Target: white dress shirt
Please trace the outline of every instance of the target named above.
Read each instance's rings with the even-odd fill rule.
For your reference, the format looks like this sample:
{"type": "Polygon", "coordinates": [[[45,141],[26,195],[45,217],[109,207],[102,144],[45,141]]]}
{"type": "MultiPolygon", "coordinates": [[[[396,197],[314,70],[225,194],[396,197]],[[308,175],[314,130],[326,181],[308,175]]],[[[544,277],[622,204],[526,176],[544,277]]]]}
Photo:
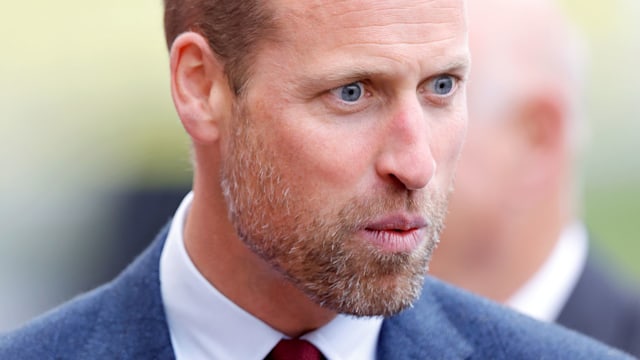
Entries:
{"type": "Polygon", "coordinates": [[[529,281],[523,286],[507,301],[507,305],[525,314],[542,321],[551,322],[556,320],[574,288],[584,268],[586,262],[588,249],[588,232],[582,223],[577,222],[565,228],[551,254],[543,265],[529,281]]]}
{"type": "MultiPolygon", "coordinates": [[[[160,272],[161,292],[174,352],[177,360],[222,359],[264,359],[280,340],[288,337],[236,305],[222,294],[202,276],[191,260],[184,245],[183,233],[184,223],[192,201],[193,193],[189,193],[182,202],[173,219],[160,261],[160,272]]],[[[383,318],[357,318],[339,314],[334,320],[322,327],[301,337],[311,342],[330,360],[349,359],[375,359],[377,341],[383,318]]]]}

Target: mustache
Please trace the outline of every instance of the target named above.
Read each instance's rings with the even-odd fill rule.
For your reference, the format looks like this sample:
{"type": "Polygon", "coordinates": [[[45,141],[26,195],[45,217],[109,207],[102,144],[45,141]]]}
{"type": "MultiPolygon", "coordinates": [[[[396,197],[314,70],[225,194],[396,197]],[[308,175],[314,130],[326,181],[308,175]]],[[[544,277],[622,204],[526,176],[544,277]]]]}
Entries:
{"type": "Polygon", "coordinates": [[[441,221],[441,215],[442,209],[446,209],[448,202],[450,191],[443,192],[420,190],[421,191],[390,189],[385,191],[371,194],[366,196],[352,197],[340,211],[337,217],[342,224],[343,228],[349,231],[357,231],[363,228],[373,220],[391,213],[402,213],[413,216],[416,215],[424,218],[427,222],[427,226],[430,227],[441,221]]]}

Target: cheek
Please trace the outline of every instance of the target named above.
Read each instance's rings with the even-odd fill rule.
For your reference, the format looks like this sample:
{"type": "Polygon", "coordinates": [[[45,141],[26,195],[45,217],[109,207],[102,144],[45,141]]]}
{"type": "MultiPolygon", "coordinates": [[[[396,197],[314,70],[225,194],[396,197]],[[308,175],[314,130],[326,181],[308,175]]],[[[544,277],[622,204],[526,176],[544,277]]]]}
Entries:
{"type": "Polygon", "coordinates": [[[327,191],[338,192],[345,187],[349,188],[348,192],[353,193],[353,187],[366,171],[367,156],[366,152],[367,146],[362,144],[353,137],[343,137],[337,136],[335,131],[313,131],[309,129],[305,131],[295,131],[278,134],[278,142],[274,145],[278,147],[284,162],[299,179],[305,179],[310,182],[310,186],[318,187],[325,186],[327,191]]]}
{"type": "Polygon", "coordinates": [[[371,158],[370,144],[366,144],[367,134],[350,124],[327,124],[315,119],[310,119],[308,114],[293,114],[289,111],[282,113],[280,118],[268,121],[274,126],[263,130],[269,133],[266,139],[273,154],[269,156],[279,164],[280,169],[291,185],[297,186],[304,193],[305,197],[323,199],[332,196],[339,196],[343,193],[351,197],[360,187],[364,187],[364,182],[371,158]]]}
{"type": "Polygon", "coordinates": [[[453,178],[453,177],[465,139],[467,124],[466,115],[458,114],[454,117],[450,116],[448,120],[439,121],[434,125],[431,140],[431,148],[432,154],[436,161],[438,168],[438,176],[443,178],[443,181],[453,178]]]}
{"type": "Polygon", "coordinates": [[[349,115],[336,115],[327,110],[325,106],[317,106],[317,101],[311,104],[303,103],[296,103],[284,105],[279,121],[280,127],[277,131],[278,142],[277,146],[281,147],[288,159],[299,168],[305,171],[303,175],[329,187],[335,192],[345,192],[352,196],[359,190],[367,191],[366,187],[371,185],[372,175],[375,175],[374,166],[376,155],[388,135],[383,129],[384,125],[379,113],[370,111],[349,115]]]}

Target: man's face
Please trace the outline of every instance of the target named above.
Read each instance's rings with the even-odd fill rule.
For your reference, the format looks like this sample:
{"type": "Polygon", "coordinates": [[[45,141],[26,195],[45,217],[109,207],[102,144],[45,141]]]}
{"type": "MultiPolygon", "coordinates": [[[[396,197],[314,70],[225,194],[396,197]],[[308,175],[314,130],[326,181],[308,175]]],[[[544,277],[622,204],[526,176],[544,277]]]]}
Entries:
{"type": "Polygon", "coordinates": [[[278,270],[317,303],[337,312],[359,315],[391,315],[409,306],[419,294],[431,252],[438,242],[454,168],[466,127],[466,105],[462,79],[466,76],[468,57],[462,1],[316,1],[277,0],[272,2],[280,20],[280,41],[267,43],[259,52],[246,90],[241,99],[224,148],[222,181],[231,219],[240,238],[254,251],[278,270]]]}

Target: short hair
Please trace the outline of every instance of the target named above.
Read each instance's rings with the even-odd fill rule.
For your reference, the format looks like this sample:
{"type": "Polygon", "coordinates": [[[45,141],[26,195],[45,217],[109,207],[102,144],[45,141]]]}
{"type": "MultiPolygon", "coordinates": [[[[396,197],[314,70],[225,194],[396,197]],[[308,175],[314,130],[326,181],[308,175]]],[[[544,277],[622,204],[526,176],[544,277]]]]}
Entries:
{"type": "Polygon", "coordinates": [[[167,46],[170,48],[177,37],[183,32],[192,31],[199,33],[207,39],[209,45],[215,54],[222,63],[230,85],[236,94],[240,93],[248,80],[251,66],[256,52],[257,45],[272,33],[274,28],[275,16],[264,0],[164,0],[164,23],[167,46]]]}

